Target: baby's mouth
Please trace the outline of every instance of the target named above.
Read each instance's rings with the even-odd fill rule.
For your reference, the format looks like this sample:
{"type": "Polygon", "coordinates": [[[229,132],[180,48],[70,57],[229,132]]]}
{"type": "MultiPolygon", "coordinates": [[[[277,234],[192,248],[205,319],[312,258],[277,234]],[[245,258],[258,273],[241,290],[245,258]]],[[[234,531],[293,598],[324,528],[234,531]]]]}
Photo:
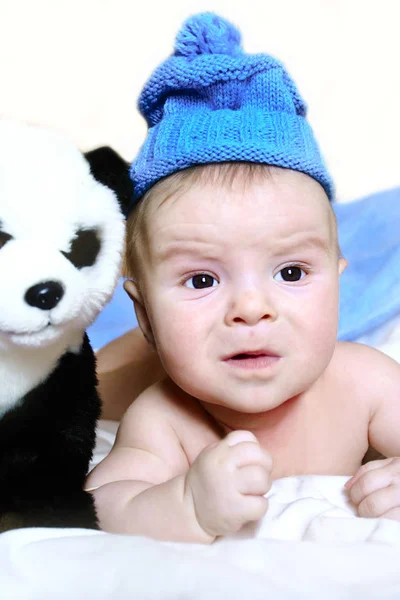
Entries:
{"type": "Polygon", "coordinates": [[[258,358],[261,356],[266,356],[266,354],[262,353],[241,353],[231,357],[231,360],[241,360],[251,358],[258,358]]]}
{"type": "Polygon", "coordinates": [[[259,351],[243,352],[229,356],[223,361],[235,367],[250,369],[260,369],[268,367],[275,363],[279,360],[279,356],[269,352],[259,351]]]}

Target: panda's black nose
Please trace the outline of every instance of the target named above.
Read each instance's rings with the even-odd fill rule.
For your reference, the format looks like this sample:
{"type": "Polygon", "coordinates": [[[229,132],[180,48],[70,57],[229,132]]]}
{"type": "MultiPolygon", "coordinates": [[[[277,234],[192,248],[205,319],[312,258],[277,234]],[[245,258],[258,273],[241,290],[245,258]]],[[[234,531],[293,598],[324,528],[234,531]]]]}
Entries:
{"type": "Polygon", "coordinates": [[[59,302],[64,294],[64,290],[60,283],[53,281],[47,281],[35,285],[28,289],[25,295],[24,299],[30,306],[38,308],[42,310],[52,310],[59,302]]]}

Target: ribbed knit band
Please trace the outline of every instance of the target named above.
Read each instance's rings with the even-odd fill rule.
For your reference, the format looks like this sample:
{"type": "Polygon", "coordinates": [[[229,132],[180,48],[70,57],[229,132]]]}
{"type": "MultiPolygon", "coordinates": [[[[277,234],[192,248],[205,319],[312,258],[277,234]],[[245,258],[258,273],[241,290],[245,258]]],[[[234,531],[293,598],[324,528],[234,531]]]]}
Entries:
{"type": "Polygon", "coordinates": [[[162,178],[175,172],[199,164],[233,161],[246,161],[274,165],[301,171],[316,179],[324,188],[329,198],[333,198],[333,186],[312,131],[306,119],[306,106],[290,77],[280,62],[266,54],[247,55],[240,48],[240,33],[228,22],[212,13],[202,13],[193,17],[186,22],[177,37],[174,55],[159,66],[145,86],[139,99],[139,109],[149,125],[147,138],[131,168],[134,190],[133,206],[149,188],[162,178]]]}

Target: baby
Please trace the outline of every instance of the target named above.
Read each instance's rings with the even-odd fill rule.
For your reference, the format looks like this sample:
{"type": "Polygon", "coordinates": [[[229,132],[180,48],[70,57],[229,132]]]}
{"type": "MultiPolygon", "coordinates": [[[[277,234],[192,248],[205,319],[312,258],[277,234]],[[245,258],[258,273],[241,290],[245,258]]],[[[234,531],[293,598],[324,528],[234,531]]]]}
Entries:
{"type": "Polygon", "coordinates": [[[146,339],[155,347],[168,376],[139,395],[123,418],[112,453],[90,474],[87,485],[94,495],[101,527],[108,531],[146,535],[159,539],[208,543],[220,536],[238,531],[247,522],[260,519],[268,509],[267,493],[273,479],[300,474],[353,475],[346,485],[360,516],[381,516],[400,520],[400,425],[400,365],[379,352],[362,345],[337,342],[339,278],[347,263],[339,251],[335,218],[331,207],[332,185],[306,117],[306,107],[289,75],[278,61],[264,54],[248,55],[241,50],[239,33],[229,22],[207,12],[187,20],[178,36],[174,54],[156,70],[143,90],[139,105],[149,124],[149,135],[131,169],[136,192],[128,223],[126,268],[131,279],[124,284],[135,305],[138,321],[146,339]],[[390,458],[360,466],[369,444],[390,458]]]}

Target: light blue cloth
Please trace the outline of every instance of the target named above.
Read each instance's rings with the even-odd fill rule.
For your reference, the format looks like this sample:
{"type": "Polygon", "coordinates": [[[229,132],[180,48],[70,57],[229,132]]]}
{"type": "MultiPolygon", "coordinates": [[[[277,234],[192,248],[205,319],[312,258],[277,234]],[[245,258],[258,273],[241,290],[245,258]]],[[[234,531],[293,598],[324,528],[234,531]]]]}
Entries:
{"type": "Polygon", "coordinates": [[[130,330],[138,326],[138,324],[132,302],[126,293],[123,288],[123,279],[121,278],[110,302],[103,310],[92,325],[87,331],[88,336],[93,348],[97,350],[109,342],[130,330]]]}
{"type": "Polygon", "coordinates": [[[339,227],[339,239],[342,252],[349,262],[349,266],[343,274],[341,280],[341,289],[339,339],[353,340],[381,326],[400,313],[400,186],[393,189],[377,193],[354,202],[334,205],[339,227]]]}
{"type": "MultiPolygon", "coordinates": [[[[354,340],[383,325],[400,313],[400,187],[394,189],[377,193],[354,202],[333,205],[338,219],[339,237],[342,252],[349,262],[349,266],[341,276],[341,289],[339,339],[354,340]]],[[[112,300],[88,331],[93,347],[97,349],[137,325],[132,303],[123,290],[121,281],[112,300]]]]}

